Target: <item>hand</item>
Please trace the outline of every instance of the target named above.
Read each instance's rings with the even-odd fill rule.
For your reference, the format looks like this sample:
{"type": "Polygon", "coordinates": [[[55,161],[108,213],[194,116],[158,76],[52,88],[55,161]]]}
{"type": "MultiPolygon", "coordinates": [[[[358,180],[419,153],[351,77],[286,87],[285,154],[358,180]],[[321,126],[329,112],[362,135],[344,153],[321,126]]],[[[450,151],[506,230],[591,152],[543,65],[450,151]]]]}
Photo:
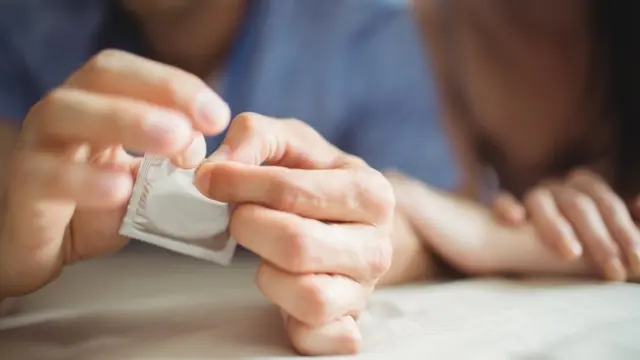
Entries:
{"type": "Polygon", "coordinates": [[[522,204],[509,195],[501,195],[494,204],[494,213],[513,224],[521,222],[528,216],[547,245],[565,258],[570,260],[581,256],[584,248],[609,280],[620,281],[625,280],[627,276],[634,277],[640,276],[640,233],[630,214],[625,202],[596,174],[586,171],[575,171],[565,181],[539,187],[529,192],[522,204]]]}
{"type": "Polygon", "coordinates": [[[259,255],[263,260],[257,274],[257,285],[264,295],[282,310],[285,326],[294,347],[301,353],[311,355],[343,354],[356,352],[360,342],[360,334],[356,322],[379,278],[389,269],[392,251],[390,237],[394,212],[394,197],[389,181],[358,158],[346,154],[330,144],[306,124],[295,120],[277,120],[254,114],[243,114],[233,120],[223,144],[196,172],[196,184],[203,194],[211,198],[234,205],[229,227],[232,236],[243,246],[259,255]]]}
{"type": "Polygon", "coordinates": [[[204,157],[206,150],[202,133],[213,134],[222,132],[230,118],[228,106],[199,79],[180,70],[119,51],[105,51],[95,57],[34,106],[27,115],[13,161],[7,193],[7,203],[0,240],[0,298],[21,295],[38,289],[54,278],[65,264],[115,251],[123,246],[127,240],[117,234],[131,191],[138,160],[123,150],[161,154],[173,158],[178,166],[195,167],[204,157]]]}

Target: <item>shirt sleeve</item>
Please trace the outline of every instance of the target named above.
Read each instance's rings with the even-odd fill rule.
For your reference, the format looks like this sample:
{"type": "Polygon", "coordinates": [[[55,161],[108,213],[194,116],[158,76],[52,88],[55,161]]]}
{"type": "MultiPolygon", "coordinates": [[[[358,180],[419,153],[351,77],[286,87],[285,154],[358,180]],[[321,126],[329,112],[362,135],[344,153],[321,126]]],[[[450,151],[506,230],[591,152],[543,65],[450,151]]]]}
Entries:
{"type": "Polygon", "coordinates": [[[10,122],[19,126],[35,100],[29,90],[31,86],[32,80],[27,70],[25,62],[21,60],[21,55],[12,44],[9,36],[10,32],[2,31],[3,24],[0,24],[0,122],[10,122]]]}
{"type": "Polygon", "coordinates": [[[354,54],[352,66],[355,75],[351,91],[356,105],[346,120],[346,126],[338,145],[346,151],[361,157],[377,170],[395,169],[436,187],[448,189],[454,188],[457,174],[453,154],[439,119],[434,87],[428,73],[429,63],[408,11],[397,10],[384,12],[370,21],[369,26],[361,31],[357,44],[350,51],[354,54]]]}

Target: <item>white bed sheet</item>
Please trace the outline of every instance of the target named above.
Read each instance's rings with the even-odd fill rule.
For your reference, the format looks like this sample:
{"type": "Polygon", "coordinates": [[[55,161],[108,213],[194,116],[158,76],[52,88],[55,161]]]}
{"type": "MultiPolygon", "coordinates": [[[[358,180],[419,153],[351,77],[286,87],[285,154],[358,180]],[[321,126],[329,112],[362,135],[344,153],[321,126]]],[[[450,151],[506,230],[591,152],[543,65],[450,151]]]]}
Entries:
{"type": "MultiPolygon", "coordinates": [[[[158,250],[147,249],[123,253],[112,258],[84,263],[68,269],[59,280],[41,291],[17,301],[13,313],[0,318],[0,360],[76,359],[81,360],[188,359],[295,359],[288,345],[276,312],[261,296],[252,284],[255,262],[246,260],[237,261],[232,267],[224,268],[158,250]]],[[[640,286],[627,284],[613,285],[538,280],[518,283],[497,279],[483,279],[444,284],[425,284],[385,290],[377,293],[361,322],[364,338],[363,352],[355,357],[339,357],[335,359],[403,359],[626,360],[640,360],[640,286]]]]}

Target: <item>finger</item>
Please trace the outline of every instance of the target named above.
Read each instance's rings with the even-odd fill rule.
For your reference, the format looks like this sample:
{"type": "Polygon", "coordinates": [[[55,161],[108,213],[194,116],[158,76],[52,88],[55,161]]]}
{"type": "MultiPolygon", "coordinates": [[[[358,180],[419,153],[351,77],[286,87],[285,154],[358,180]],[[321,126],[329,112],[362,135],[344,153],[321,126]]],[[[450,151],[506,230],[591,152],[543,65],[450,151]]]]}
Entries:
{"type": "Polygon", "coordinates": [[[229,226],[230,233],[239,243],[276,266],[291,273],[326,273],[341,274],[362,282],[374,282],[390,268],[392,256],[392,247],[389,239],[375,227],[355,224],[328,224],[310,219],[302,218],[294,214],[279,211],[252,204],[244,204],[237,207],[232,214],[229,226]]]}
{"type": "Polygon", "coordinates": [[[344,316],[337,320],[328,324],[314,327],[303,323],[293,318],[288,320],[286,324],[286,328],[294,348],[302,355],[317,356],[352,355],[358,353],[361,345],[362,339],[361,333],[355,320],[349,316],[344,316]]]}
{"type": "Polygon", "coordinates": [[[295,318],[304,323],[317,326],[337,320],[344,315],[359,313],[366,304],[366,300],[373,290],[373,286],[364,286],[344,276],[325,274],[314,274],[296,275],[285,272],[271,265],[264,263],[258,269],[256,281],[258,287],[265,297],[295,318]]]}
{"type": "Polygon", "coordinates": [[[133,185],[133,180],[130,170],[103,169],[84,163],[74,162],[69,159],[42,152],[26,152],[17,156],[16,161],[20,164],[15,168],[14,181],[20,183],[21,194],[25,197],[24,201],[37,201],[46,200],[71,201],[82,207],[117,207],[127,202],[133,185]]]}
{"type": "Polygon", "coordinates": [[[66,86],[84,89],[88,91],[130,98],[154,104],[166,108],[181,112],[191,119],[194,129],[206,134],[217,134],[226,128],[230,120],[230,110],[227,104],[200,79],[196,76],[174,67],[150,60],[128,53],[116,50],[105,50],[94,57],[67,80],[66,86]]]}
{"type": "Polygon", "coordinates": [[[44,153],[19,153],[15,158],[16,163],[11,172],[7,201],[9,210],[4,220],[0,237],[0,253],[3,259],[4,270],[12,269],[10,275],[0,267],[0,277],[7,285],[3,288],[11,295],[21,295],[34,291],[53,279],[58,273],[62,262],[68,259],[69,248],[63,245],[63,239],[68,237],[69,225],[77,205],[115,211],[123,207],[128,199],[133,185],[133,179],[128,168],[121,170],[104,170],[82,163],[75,163],[66,158],[44,153]]]}
{"type": "Polygon", "coordinates": [[[526,220],[526,211],[524,205],[510,193],[505,192],[501,192],[497,197],[492,205],[493,212],[498,218],[498,219],[511,225],[518,225],[522,223],[526,220]]]}
{"type": "Polygon", "coordinates": [[[601,216],[604,220],[609,231],[616,242],[626,255],[630,269],[634,275],[640,275],[640,232],[634,222],[625,203],[610,187],[607,183],[598,177],[588,172],[581,171],[573,174],[569,179],[568,185],[585,194],[595,201],[601,216]]]}
{"type": "Polygon", "coordinates": [[[575,231],[590,254],[603,271],[607,279],[615,281],[621,281],[626,279],[626,271],[623,264],[620,260],[620,251],[618,246],[614,241],[601,215],[595,202],[590,198],[584,194],[570,188],[564,188],[561,190],[554,190],[553,193],[559,209],[572,224],[575,231]]]}
{"type": "Polygon", "coordinates": [[[381,225],[390,224],[395,200],[391,186],[384,176],[370,168],[360,159],[345,154],[322,138],[318,133],[302,122],[293,120],[277,120],[255,114],[242,114],[233,120],[223,144],[210,159],[199,168],[196,175],[196,183],[204,194],[217,200],[229,202],[254,202],[307,217],[325,220],[355,221],[362,220],[381,225]],[[232,160],[249,165],[234,164],[220,160],[232,160]],[[278,165],[271,167],[249,166],[261,164],[278,165]],[[293,168],[316,171],[296,171],[283,168],[293,168]]]}
{"type": "Polygon", "coordinates": [[[326,221],[359,222],[385,227],[390,225],[395,203],[394,193],[388,181],[379,173],[369,168],[355,169],[317,170],[313,171],[272,167],[263,167],[249,166],[233,162],[218,162],[202,165],[197,172],[196,183],[201,192],[212,199],[229,203],[257,203],[274,209],[297,214],[301,216],[326,221]]]}
{"type": "Polygon", "coordinates": [[[536,188],[528,193],[525,199],[525,205],[534,226],[539,234],[542,241],[546,243],[549,248],[555,250],[564,258],[568,260],[573,260],[580,256],[583,250],[574,230],[563,214],[559,210],[553,196],[552,192],[547,188],[536,188]]]}
{"type": "Polygon", "coordinates": [[[206,141],[203,135],[199,133],[193,134],[193,136],[189,146],[170,157],[172,163],[177,166],[182,168],[189,169],[195,168],[202,163],[206,156],[206,152],[207,148],[206,141]]]}
{"type": "Polygon", "coordinates": [[[222,146],[228,150],[230,160],[252,165],[276,165],[289,168],[312,169],[332,169],[340,166],[363,167],[363,162],[346,154],[320,136],[316,131],[306,124],[297,120],[276,119],[253,113],[244,113],[235,117],[230,124],[222,146]]]}
{"type": "Polygon", "coordinates": [[[49,94],[44,100],[35,105],[26,120],[29,132],[34,142],[54,142],[58,143],[87,142],[93,145],[101,146],[117,144],[134,151],[143,152],[147,151],[164,155],[172,154],[187,146],[194,133],[188,119],[177,112],[128,99],[98,95],[74,89],[58,89],[49,94]]]}

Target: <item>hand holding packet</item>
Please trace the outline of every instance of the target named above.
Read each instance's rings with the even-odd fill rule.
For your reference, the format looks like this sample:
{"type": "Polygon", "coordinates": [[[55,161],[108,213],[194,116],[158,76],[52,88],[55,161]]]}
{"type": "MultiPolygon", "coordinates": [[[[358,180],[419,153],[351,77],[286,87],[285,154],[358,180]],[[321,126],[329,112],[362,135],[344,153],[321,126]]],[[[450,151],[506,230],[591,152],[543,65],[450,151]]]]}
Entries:
{"type": "Polygon", "coordinates": [[[228,205],[205,197],[193,184],[195,169],[187,170],[175,167],[168,159],[153,155],[145,155],[138,174],[130,201],[119,234],[186,255],[227,266],[231,262],[237,243],[230,236],[227,230],[229,219],[228,205]]]}

